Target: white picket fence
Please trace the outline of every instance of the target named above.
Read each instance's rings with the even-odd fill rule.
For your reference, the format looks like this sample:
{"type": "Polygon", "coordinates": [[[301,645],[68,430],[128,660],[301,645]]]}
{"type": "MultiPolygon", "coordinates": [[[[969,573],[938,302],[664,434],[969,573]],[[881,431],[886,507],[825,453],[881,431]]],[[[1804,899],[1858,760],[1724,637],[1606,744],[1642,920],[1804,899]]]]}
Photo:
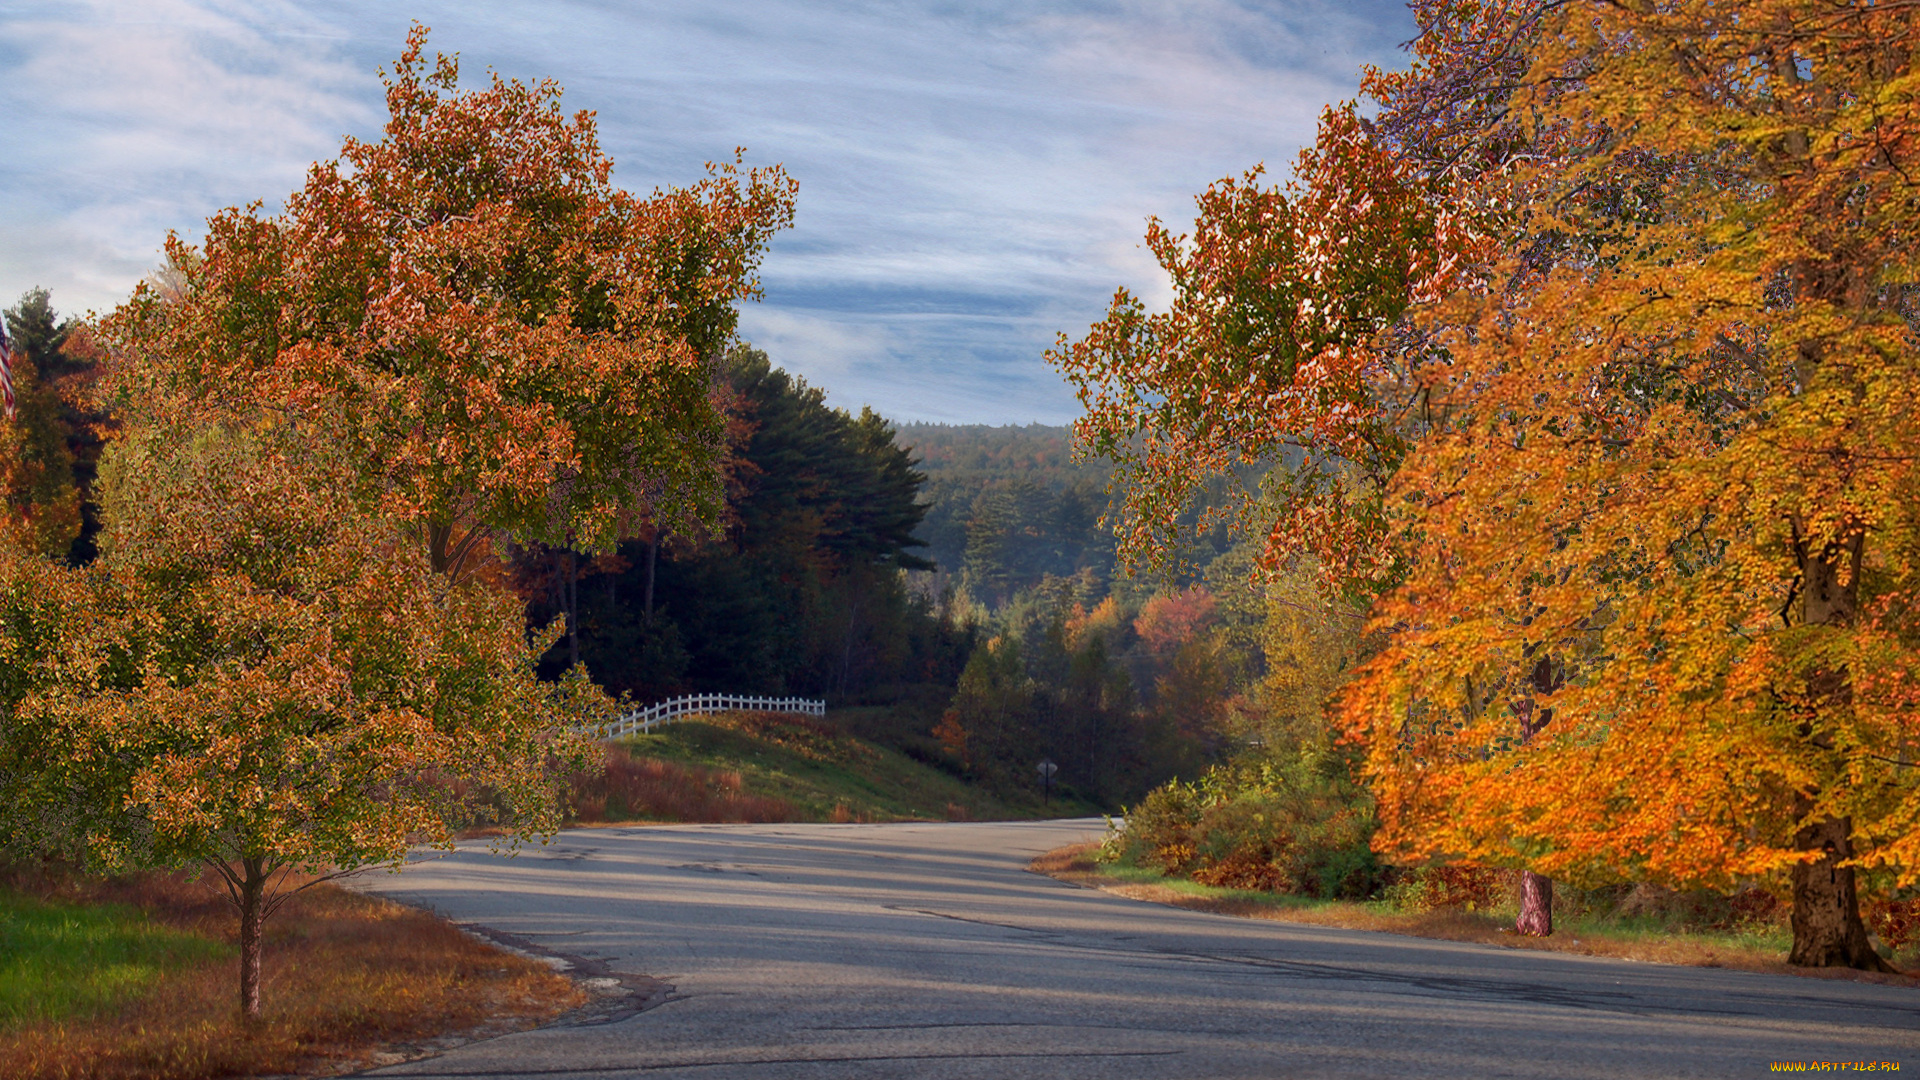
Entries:
{"type": "Polygon", "coordinates": [[[623,716],[608,727],[605,738],[619,738],[636,733],[649,733],[656,726],[691,715],[716,712],[737,711],[784,713],[825,716],[825,701],[799,698],[778,698],[716,694],[692,694],[668,700],[623,716]]]}

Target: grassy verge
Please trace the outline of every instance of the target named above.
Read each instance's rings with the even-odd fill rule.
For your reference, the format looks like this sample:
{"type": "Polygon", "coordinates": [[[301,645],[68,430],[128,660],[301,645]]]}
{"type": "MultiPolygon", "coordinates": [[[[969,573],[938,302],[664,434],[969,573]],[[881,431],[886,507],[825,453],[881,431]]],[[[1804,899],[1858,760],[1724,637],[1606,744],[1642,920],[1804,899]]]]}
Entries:
{"type": "Polygon", "coordinates": [[[856,736],[837,724],[808,717],[764,714],[720,714],[663,726],[654,733],[623,740],[610,751],[608,776],[603,780],[585,779],[574,795],[582,821],[660,820],[671,821],[805,821],[992,820],[1085,814],[1094,808],[1077,800],[1008,800],[896,750],[856,736]]]}
{"type": "Polygon", "coordinates": [[[105,881],[17,873],[0,888],[0,909],[9,912],[0,952],[4,991],[29,1003],[0,1015],[0,1076],[15,1078],[189,1078],[331,1073],[394,1057],[391,1045],[469,1029],[510,1030],[541,1022],[584,1000],[578,988],[542,964],[501,952],[422,912],[321,883],[292,900],[266,924],[264,1022],[249,1029],[238,1020],[236,922],[229,904],[206,885],[178,875],[149,875],[105,881]]]}
{"type": "Polygon", "coordinates": [[[214,960],[226,952],[222,944],[209,938],[153,922],[142,910],[125,904],[90,905],[54,902],[9,892],[0,894],[0,1030],[94,1016],[118,1006],[183,968],[214,960]]]}
{"type": "Polygon", "coordinates": [[[1920,987],[1920,978],[1836,969],[1811,969],[1788,966],[1783,959],[1790,945],[1784,931],[1722,932],[1680,932],[1645,921],[1586,918],[1557,919],[1556,933],[1543,939],[1514,934],[1511,919],[1498,913],[1447,909],[1413,912],[1397,910],[1387,903],[1328,900],[1267,892],[1218,888],[1164,875],[1157,871],[1095,862],[1096,843],[1060,848],[1034,859],[1028,869],[1050,877],[1136,899],[1217,914],[1518,948],[1654,962],[1920,987]]]}

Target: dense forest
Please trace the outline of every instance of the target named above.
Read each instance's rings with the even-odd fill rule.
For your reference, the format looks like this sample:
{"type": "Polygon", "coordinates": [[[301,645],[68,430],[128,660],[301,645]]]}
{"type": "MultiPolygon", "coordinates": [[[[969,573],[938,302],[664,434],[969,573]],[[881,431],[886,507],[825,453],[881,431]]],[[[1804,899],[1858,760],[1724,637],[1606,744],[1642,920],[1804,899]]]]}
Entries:
{"type": "Polygon", "coordinates": [[[857,416],[827,406],[822,392],[774,366],[765,354],[743,346],[728,354],[724,367],[732,417],[727,510],[718,531],[650,524],[614,554],[589,560],[551,549],[522,550],[514,562],[536,626],[570,609],[577,613],[577,639],[563,639],[547,657],[552,675],[579,659],[608,690],[645,702],[684,692],[825,696],[836,704],[897,697],[921,685],[951,686],[970,649],[971,633],[925,596],[908,589],[904,572],[931,569],[915,531],[926,511],[918,496],[923,479],[886,420],[867,410],[857,416]]]}
{"type": "Polygon", "coordinates": [[[1112,534],[1107,527],[1109,466],[1075,458],[1066,428],[905,425],[833,408],[822,393],[751,347],[738,347],[723,364],[731,413],[728,510],[718,530],[645,526],[613,554],[590,558],[554,548],[520,548],[512,564],[534,628],[570,611],[577,632],[556,642],[542,666],[550,678],[578,661],[609,691],[642,703],[695,691],[819,696],[876,740],[1000,790],[1032,785],[1038,760],[1051,759],[1066,790],[1115,808],[1173,776],[1197,774],[1245,738],[1229,722],[1250,708],[1244,685],[1263,671],[1257,604],[1219,602],[1202,575],[1160,585],[1117,575],[1112,534]]]}
{"type": "Polygon", "coordinates": [[[1106,583],[1113,577],[1113,535],[1100,524],[1109,502],[1110,467],[1105,462],[1073,460],[1071,434],[1065,427],[907,424],[899,428],[898,440],[915,454],[927,479],[922,491],[927,513],[917,533],[935,567],[936,579],[921,586],[937,591],[949,586],[995,608],[1005,604],[1017,593],[1040,585],[1049,577],[1106,583]]]}

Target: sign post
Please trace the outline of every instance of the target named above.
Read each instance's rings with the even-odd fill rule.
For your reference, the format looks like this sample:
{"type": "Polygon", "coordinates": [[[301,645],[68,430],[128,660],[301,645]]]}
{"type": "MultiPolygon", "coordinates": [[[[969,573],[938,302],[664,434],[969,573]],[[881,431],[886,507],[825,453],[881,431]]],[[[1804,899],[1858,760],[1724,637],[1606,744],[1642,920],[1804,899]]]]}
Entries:
{"type": "Polygon", "coordinates": [[[1049,759],[1043,758],[1036,768],[1043,780],[1043,805],[1050,805],[1050,787],[1051,779],[1059,767],[1049,759]]]}

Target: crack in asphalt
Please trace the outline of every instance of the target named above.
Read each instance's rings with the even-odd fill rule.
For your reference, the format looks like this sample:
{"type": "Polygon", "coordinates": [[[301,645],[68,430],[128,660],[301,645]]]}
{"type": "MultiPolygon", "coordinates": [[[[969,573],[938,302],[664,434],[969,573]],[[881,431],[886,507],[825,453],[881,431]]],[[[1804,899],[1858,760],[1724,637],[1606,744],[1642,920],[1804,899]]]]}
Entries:
{"type": "Polygon", "coordinates": [[[525,937],[475,923],[460,923],[462,929],[513,950],[563,961],[568,965],[562,972],[578,980],[613,980],[618,992],[599,991],[595,1001],[572,1011],[547,1026],[596,1026],[619,1022],[683,997],[675,993],[676,987],[652,976],[615,970],[605,959],[560,952],[525,937]]]}

